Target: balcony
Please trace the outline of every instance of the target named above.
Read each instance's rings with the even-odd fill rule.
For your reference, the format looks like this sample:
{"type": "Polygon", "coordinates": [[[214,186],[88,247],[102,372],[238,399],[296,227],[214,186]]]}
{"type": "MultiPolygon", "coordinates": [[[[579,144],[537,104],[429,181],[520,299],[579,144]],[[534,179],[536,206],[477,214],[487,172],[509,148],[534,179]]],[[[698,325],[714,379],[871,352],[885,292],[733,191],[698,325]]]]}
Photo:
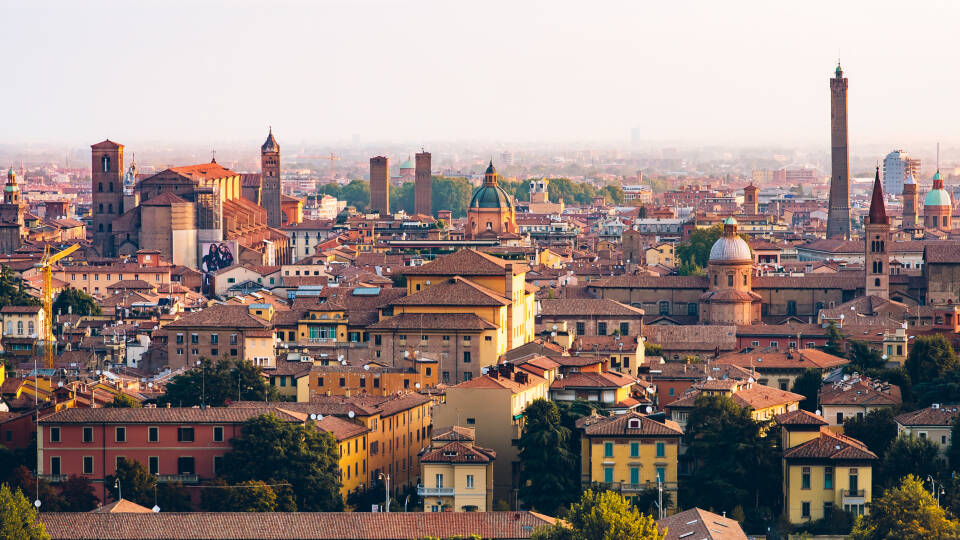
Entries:
{"type": "Polygon", "coordinates": [[[849,504],[866,504],[865,494],[865,490],[851,490],[841,490],[842,500],[842,504],[846,505],[849,504]]]}
{"type": "Polygon", "coordinates": [[[194,474],[168,474],[166,475],[157,475],[158,482],[163,482],[167,483],[171,482],[190,483],[197,483],[199,480],[198,475],[194,474]]]}
{"type": "Polygon", "coordinates": [[[417,485],[417,492],[419,496],[453,496],[455,490],[451,487],[429,488],[422,485],[417,485]]]}
{"type": "Polygon", "coordinates": [[[64,482],[68,480],[68,475],[60,474],[43,474],[39,475],[40,480],[41,479],[51,483],[55,483],[64,482]]]}
{"type": "MultiPolygon", "coordinates": [[[[597,482],[596,484],[604,488],[622,493],[636,493],[645,491],[658,489],[658,482],[649,482],[635,484],[623,482],[613,482],[609,483],[597,482]]],[[[678,482],[662,482],[660,484],[664,491],[676,491],[678,488],[678,482]]],[[[590,484],[585,474],[582,478],[585,486],[590,484]]]]}

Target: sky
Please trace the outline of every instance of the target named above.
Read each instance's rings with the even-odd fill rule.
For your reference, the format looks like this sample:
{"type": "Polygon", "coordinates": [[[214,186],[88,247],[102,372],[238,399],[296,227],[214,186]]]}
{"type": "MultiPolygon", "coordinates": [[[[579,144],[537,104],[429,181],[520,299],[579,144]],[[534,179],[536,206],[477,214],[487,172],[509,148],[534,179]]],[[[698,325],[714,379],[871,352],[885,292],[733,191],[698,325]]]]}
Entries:
{"type": "Polygon", "coordinates": [[[105,139],[203,145],[261,142],[271,124],[281,144],[357,141],[472,141],[621,143],[629,141],[634,127],[643,141],[715,145],[829,145],[829,80],[839,56],[849,83],[850,137],[855,143],[900,146],[960,143],[951,127],[959,125],[960,49],[953,40],[960,2],[814,1],[481,1],[435,0],[407,1],[84,1],[0,0],[2,67],[0,92],[3,114],[0,144],[66,143],[83,146],[105,139]]]}

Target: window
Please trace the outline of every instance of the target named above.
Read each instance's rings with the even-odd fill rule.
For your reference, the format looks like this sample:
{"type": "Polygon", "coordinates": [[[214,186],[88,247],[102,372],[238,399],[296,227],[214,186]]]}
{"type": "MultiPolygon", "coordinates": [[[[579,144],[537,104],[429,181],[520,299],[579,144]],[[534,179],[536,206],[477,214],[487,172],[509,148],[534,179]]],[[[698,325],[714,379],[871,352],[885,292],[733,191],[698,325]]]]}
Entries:
{"type": "Polygon", "coordinates": [[[675,389],[672,387],[671,386],[668,390],[669,397],[670,396],[674,396],[675,394],[675,389]]]}
{"type": "Polygon", "coordinates": [[[836,415],[837,423],[838,425],[842,425],[843,423],[843,413],[841,412],[837,412],[836,415]]]}
{"type": "Polygon", "coordinates": [[[91,456],[84,456],[82,462],[82,473],[86,475],[92,475],[94,472],[94,458],[91,456]]]}
{"type": "Polygon", "coordinates": [[[614,443],[612,442],[605,442],[604,445],[604,457],[613,457],[613,451],[614,443]]]}
{"type": "Polygon", "coordinates": [[[236,345],[238,342],[238,335],[236,334],[231,334],[229,344],[232,345],[236,345]]]}
{"type": "Polygon", "coordinates": [[[215,348],[212,348],[211,351],[211,356],[213,357],[217,357],[219,354],[219,350],[215,348]]]}
{"type": "Polygon", "coordinates": [[[851,493],[856,493],[858,490],[858,470],[855,468],[850,468],[849,471],[849,489],[851,493]]]}
{"type": "Polygon", "coordinates": [[[115,432],[116,432],[115,437],[115,442],[126,442],[126,432],[125,427],[116,427],[115,432]]]}
{"type": "Polygon", "coordinates": [[[214,456],[213,461],[213,471],[214,475],[218,475],[222,472],[223,466],[222,461],[223,463],[223,456],[214,456]]]}
{"type": "Polygon", "coordinates": [[[787,303],[787,315],[796,315],[797,313],[797,306],[796,301],[790,299],[787,303]]]}
{"type": "Polygon", "coordinates": [[[810,467],[803,467],[801,473],[801,489],[809,490],[811,486],[811,471],[810,467]]]}
{"type": "Polygon", "coordinates": [[[476,423],[476,419],[474,418],[468,418],[466,419],[467,425],[475,425],[476,423]]]}
{"type": "Polygon", "coordinates": [[[466,363],[470,363],[471,361],[471,354],[468,350],[463,353],[463,362],[466,363]]]}
{"type": "Polygon", "coordinates": [[[89,443],[93,442],[93,427],[84,427],[83,429],[82,442],[89,443]]]}
{"type": "Polygon", "coordinates": [[[223,442],[224,438],[224,428],[221,426],[213,426],[213,442],[223,442]]]}
{"type": "Polygon", "coordinates": [[[219,338],[218,334],[211,334],[210,337],[210,344],[214,345],[219,343],[219,338]]]}
{"type": "Polygon", "coordinates": [[[597,335],[602,336],[608,335],[607,334],[607,323],[605,322],[598,322],[597,325],[597,335]]]}
{"type": "Polygon", "coordinates": [[[604,482],[607,483],[611,483],[614,481],[613,478],[613,467],[604,467],[604,482]]]}
{"type": "Polygon", "coordinates": [[[52,456],[50,463],[50,475],[61,475],[61,458],[58,456],[52,456]]]}
{"type": "Polygon", "coordinates": [[[629,322],[621,322],[619,325],[619,329],[621,336],[625,336],[629,335],[629,322]]]}
{"type": "Polygon", "coordinates": [[[687,304],[687,308],[688,316],[696,316],[698,312],[698,304],[692,302],[687,304]]]}
{"type": "Polygon", "coordinates": [[[630,445],[630,457],[639,457],[639,446],[640,446],[638,442],[631,442],[630,445]]]}
{"type": "Polygon", "coordinates": [[[727,275],[728,287],[732,287],[733,285],[733,274],[729,274],[727,275]]]}
{"type": "Polygon", "coordinates": [[[466,488],[469,489],[473,489],[474,487],[474,475],[466,475],[466,488]]]}
{"type": "Polygon", "coordinates": [[[339,380],[339,386],[341,387],[345,387],[345,377],[340,377],[339,380]]]}
{"type": "Polygon", "coordinates": [[[148,459],[148,470],[150,474],[155,475],[159,474],[159,456],[149,456],[148,459]]]}
{"type": "Polygon", "coordinates": [[[636,485],[640,483],[639,476],[640,471],[639,467],[630,467],[630,484],[636,485]]]}
{"type": "Polygon", "coordinates": [[[194,442],[194,427],[178,427],[178,442],[194,442]]]}
{"type": "Polygon", "coordinates": [[[148,442],[159,442],[159,428],[154,426],[148,428],[148,442]]]}
{"type": "Polygon", "coordinates": [[[443,474],[436,474],[435,477],[436,488],[443,488],[443,484],[444,476],[443,474]]]}
{"type": "Polygon", "coordinates": [[[833,489],[833,467],[826,467],[824,473],[824,489],[833,489]]]}
{"type": "Polygon", "coordinates": [[[810,518],[810,502],[804,501],[802,504],[801,516],[804,518],[810,518]]]}
{"type": "Polygon", "coordinates": [[[663,466],[657,466],[656,469],[656,476],[659,482],[665,482],[665,467],[663,466]]]}
{"type": "Polygon", "coordinates": [[[665,300],[658,302],[659,315],[666,316],[670,315],[670,302],[665,300]]]}
{"type": "Polygon", "coordinates": [[[191,343],[194,344],[198,344],[199,342],[199,337],[197,333],[192,333],[191,336],[191,343]]]}
{"type": "Polygon", "coordinates": [[[585,323],[581,321],[577,321],[579,322],[576,322],[576,333],[579,337],[585,334],[585,323]]]}
{"type": "Polygon", "coordinates": [[[665,457],[665,443],[663,442],[657,442],[656,445],[656,457],[661,458],[665,457]]]}
{"type": "Polygon", "coordinates": [[[50,434],[49,438],[50,442],[60,442],[61,438],[60,427],[51,427],[49,432],[50,434]]]}
{"type": "Polygon", "coordinates": [[[183,475],[184,474],[195,474],[195,461],[193,457],[187,456],[179,457],[177,461],[177,474],[183,475]]]}
{"type": "Polygon", "coordinates": [[[179,332],[176,336],[176,343],[179,344],[183,344],[184,342],[184,334],[180,333],[179,332]]]}

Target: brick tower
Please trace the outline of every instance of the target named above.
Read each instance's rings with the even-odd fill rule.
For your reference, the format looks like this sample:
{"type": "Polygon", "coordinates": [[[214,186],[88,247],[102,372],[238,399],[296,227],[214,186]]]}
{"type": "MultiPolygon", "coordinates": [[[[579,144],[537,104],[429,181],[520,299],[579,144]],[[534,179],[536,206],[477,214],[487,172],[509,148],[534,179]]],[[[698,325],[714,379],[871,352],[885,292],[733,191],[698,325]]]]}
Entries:
{"type": "Polygon", "coordinates": [[[389,166],[389,161],[387,157],[383,156],[370,157],[370,180],[369,184],[370,196],[369,212],[379,212],[381,216],[388,216],[390,211],[389,198],[389,178],[388,174],[389,166]]]}
{"type": "Polygon", "coordinates": [[[421,152],[416,154],[415,159],[415,213],[432,216],[432,200],[431,187],[432,177],[431,154],[422,150],[421,152]]]}
{"type": "Polygon", "coordinates": [[[889,297],[889,257],[886,245],[890,239],[890,220],[886,214],[882,186],[880,180],[878,167],[876,173],[868,219],[865,225],[865,295],[885,298],[889,297]]]}
{"type": "Polygon", "coordinates": [[[830,79],[831,101],[831,134],[832,162],[827,229],[827,238],[836,239],[850,239],[849,194],[848,132],[847,125],[847,93],[848,81],[844,76],[839,62],[835,71],[835,77],[830,79]]]}
{"type": "Polygon", "coordinates": [[[902,223],[903,229],[915,235],[917,230],[921,228],[919,221],[919,208],[918,185],[912,172],[910,172],[904,182],[902,197],[902,223]]]}
{"type": "Polygon", "coordinates": [[[122,203],[123,197],[122,181],[123,163],[123,152],[124,146],[109,140],[104,141],[91,146],[92,164],[92,208],[93,246],[102,257],[111,257],[115,256],[113,237],[113,221],[123,213],[122,203]]]}
{"type": "Polygon", "coordinates": [[[758,194],[759,188],[755,186],[752,183],[744,188],[743,214],[758,215],[758,194]]]}
{"type": "Polygon", "coordinates": [[[261,206],[267,210],[268,226],[275,228],[281,227],[282,223],[281,193],[282,187],[280,172],[280,150],[279,145],[273,135],[271,127],[266,140],[261,149],[261,206]]]}

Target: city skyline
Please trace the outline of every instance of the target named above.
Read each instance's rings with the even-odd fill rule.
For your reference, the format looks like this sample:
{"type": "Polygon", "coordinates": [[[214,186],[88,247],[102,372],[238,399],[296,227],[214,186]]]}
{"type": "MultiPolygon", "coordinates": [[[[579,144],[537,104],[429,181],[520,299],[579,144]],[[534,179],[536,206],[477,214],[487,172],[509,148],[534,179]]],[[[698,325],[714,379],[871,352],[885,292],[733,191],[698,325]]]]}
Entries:
{"type": "Polygon", "coordinates": [[[959,9],[947,3],[928,3],[901,10],[891,3],[811,4],[801,9],[750,2],[720,6],[696,1],[682,6],[615,3],[585,13],[574,3],[484,4],[483,8],[434,2],[278,3],[265,10],[255,3],[205,3],[193,5],[98,3],[99,9],[65,3],[23,5],[6,2],[2,8],[7,20],[19,21],[0,37],[0,46],[16,52],[2,87],[9,107],[2,144],[59,143],[75,145],[108,137],[140,144],[146,141],[229,146],[259,139],[265,126],[274,125],[290,145],[389,141],[588,142],[599,144],[628,144],[636,127],[639,143],[756,145],[767,144],[828,146],[829,122],[827,84],[838,55],[850,80],[850,153],[863,144],[920,150],[938,140],[952,144],[945,127],[960,119],[949,106],[957,76],[940,68],[956,59],[948,43],[950,12],[959,9]],[[783,36],[782,25],[788,19],[794,34],[783,36]],[[904,33],[904,28],[917,28],[917,40],[904,33]]]}

